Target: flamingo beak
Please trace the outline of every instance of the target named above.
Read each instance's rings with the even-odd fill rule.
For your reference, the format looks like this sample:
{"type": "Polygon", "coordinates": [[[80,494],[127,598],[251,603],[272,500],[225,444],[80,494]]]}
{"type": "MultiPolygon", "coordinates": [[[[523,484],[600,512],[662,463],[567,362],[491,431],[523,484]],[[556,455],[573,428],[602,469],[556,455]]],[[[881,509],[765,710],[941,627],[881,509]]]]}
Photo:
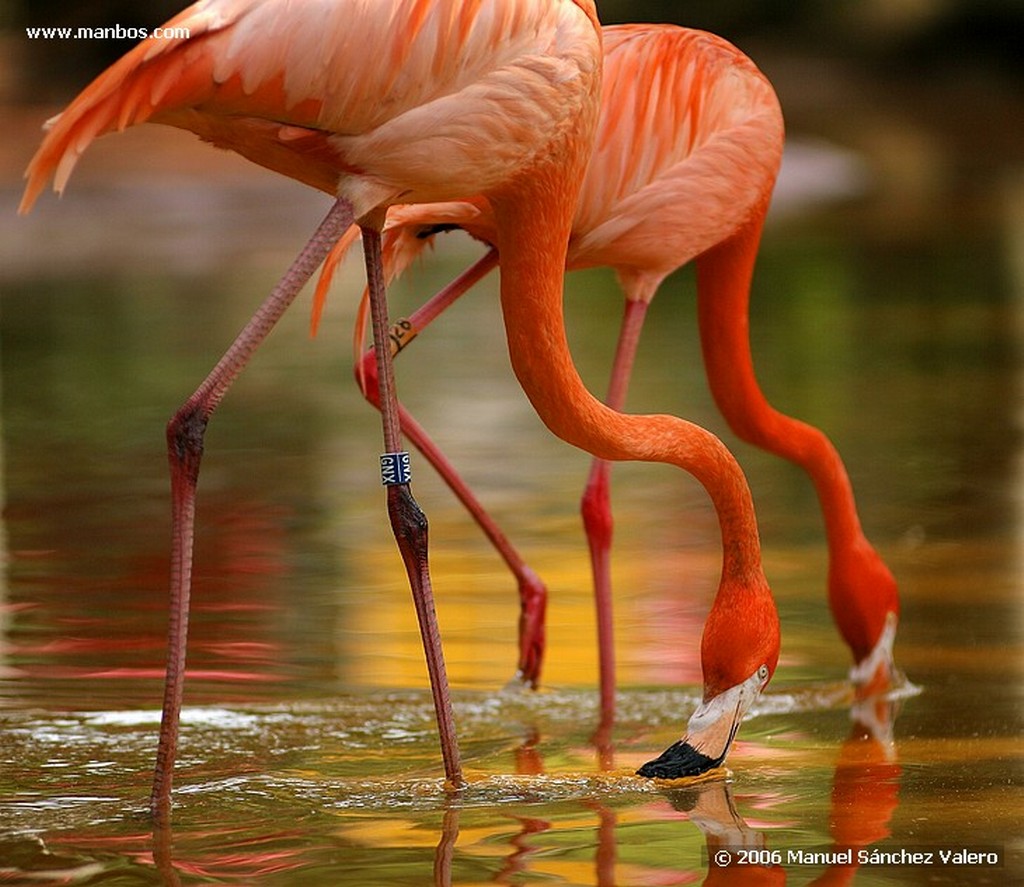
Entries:
{"type": "Polygon", "coordinates": [[[651,778],[669,779],[696,776],[721,765],[726,757],[744,716],[769,680],[770,674],[767,665],[761,665],[750,677],[700,705],[689,720],[686,735],[667,749],[656,759],[646,763],[637,771],[638,775],[651,778]]]}
{"type": "Polygon", "coordinates": [[[863,659],[850,669],[850,679],[854,686],[856,698],[862,700],[889,690],[900,684],[905,679],[894,664],[893,647],[896,634],[898,619],[894,612],[888,612],[884,628],[871,652],[863,659]]]}

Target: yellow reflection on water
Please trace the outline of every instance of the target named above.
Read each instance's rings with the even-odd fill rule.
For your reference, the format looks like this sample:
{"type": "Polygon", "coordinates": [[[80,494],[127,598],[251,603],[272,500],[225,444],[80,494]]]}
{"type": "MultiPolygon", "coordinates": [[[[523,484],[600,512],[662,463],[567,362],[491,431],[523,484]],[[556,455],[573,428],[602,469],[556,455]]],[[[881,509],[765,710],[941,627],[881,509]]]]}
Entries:
{"type": "MultiPolygon", "coordinates": [[[[719,568],[719,554],[711,538],[705,551],[639,551],[634,558],[620,548],[614,570],[619,679],[626,684],[699,683],[699,637],[719,568]],[[680,579],[678,589],[672,582],[647,585],[656,558],[658,572],[670,575],[678,563],[680,579]],[[697,587],[697,594],[688,593],[686,578],[697,587]]],[[[455,687],[503,686],[512,676],[516,666],[519,604],[514,580],[493,555],[444,541],[440,532],[432,529],[432,579],[449,676],[455,687]]],[[[399,687],[424,686],[425,674],[421,645],[411,600],[397,555],[385,548],[367,550],[360,558],[360,572],[373,580],[373,591],[357,591],[341,618],[342,644],[351,660],[346,672],[356,685],[399,687]]],[[[542,672],[545,684],[597,686],[596,630],[590,568],[581,531],[573,531],[566,539],[552,538],[532,564],[549,588],[546,635],[548,652],[542,672]]]]}

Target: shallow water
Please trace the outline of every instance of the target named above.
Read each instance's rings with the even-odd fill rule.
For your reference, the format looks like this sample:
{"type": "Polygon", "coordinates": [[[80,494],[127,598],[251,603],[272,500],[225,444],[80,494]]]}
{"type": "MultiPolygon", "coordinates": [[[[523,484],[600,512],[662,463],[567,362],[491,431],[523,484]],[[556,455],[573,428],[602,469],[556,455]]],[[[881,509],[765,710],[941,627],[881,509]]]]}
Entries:
{"type": "MultiPolygon", "coordinates": [[[[148,188],[84,186],[40,207],[6,248],[0,323],[5,571],[0,600],[0,883],[383,884],[1012,883],[1021,876],[1021,582],[1024,539],[1020,442],[1022,189],[1008,186],[968,234],[934,225],[895,238],[842,211],[781,215],[767,233],[751,325],[764,388],[779,407],[827,429],[848,462],[867,531],[899,578],[903,609],[896,656],[911,683],[888,702],[851,710],[846,656],[824,604],[825,551],[812,489],[800,472],[735,441],[715,412],[701,374],[690,274],[674,275],[653,305],[629,408],[682,414],[722,434],[749,474],[785,638],[778,673],[742,729],[727,771],[692,786],[654,785],[630,774],[677,737],[699,698],[698,638],[720,569],[717,527],[703,492],[693,481],[664,466],[619,465],[614,472],[616,623],[620,692],[614,733],[600,738],[587,555],[575,510],[588,458],[551,438],[532,414],[507,367],[492,279],[400,358],[399,389],[551,588],[545,689],[535,694],[503,689],[515,666],[515,584],[446,491],[417,461],[415,491],[430,516],[435,586],[469,787],[445,793],[415,622],[375,476],[380,426],[350,384],[348,333],[359,283],[352,269],[337,288],[321,336],[309,342],[305,298],[285,319],[211,423],[201,481],[193,625],[172,831],[154,835],[145,815],[162,680],[168,525],[163,423],[203,376],[315,222],[323,203],[293,187],[245,178],[218,191],[172,175],[148,188]],[[998,867],[884,858],[964,847],[998,853],[998,867]],[[867,853],[859,867],[825,855],[838,839],[867,853]],[[751,865],[716,866],[714,853],[726,847],[751,865]]],[[[575,356],[589,385],[601,392],[621,303],[610,275],[589,271],[571,277],[566,309],[575,356]]],[[[476,252],[453,235],[393,298],[396,316],[449,278],[476,252]]],[[[4,219],[17,191],[3,191],[4,219]]]]}

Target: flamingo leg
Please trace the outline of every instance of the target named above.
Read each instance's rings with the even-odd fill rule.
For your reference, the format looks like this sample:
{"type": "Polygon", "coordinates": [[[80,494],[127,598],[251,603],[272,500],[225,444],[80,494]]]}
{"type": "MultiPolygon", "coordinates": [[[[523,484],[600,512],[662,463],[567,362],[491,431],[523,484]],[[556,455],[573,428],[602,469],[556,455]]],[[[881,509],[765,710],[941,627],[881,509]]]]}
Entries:
{"type": "MultiPolygon", "coordinates": [[[[520,602],[519,637],[519,658],[514,680],[533,688],[538,687],[545,646],[545,617],[548,594],[546,586],[524,560],[436,444],[410,413],[399,403],[398,412],[401,431],[428,461],[467,510],[516,578],[520,602]]],[[[390,351],[395,355],[497,264],[498,252],[492,248],[477,262],[407,318],[399,321],[391,327],[388,337],[390,351]]],[[[381,401],[376,364],[376,347],[364,353],[356,368],[356,375],[365,398],[379,410],[381,401]]]]}
{"type": "MultiPolygon", "coordinates": [[[[525,562],[492,517],[488,514],[469,486],[419,423],[405,408],[399,405],[399,415],[402,432],[438,473],[481,529],[517,579],[520,604],[519,635],[519,658],[514,680],[535,689],[539,683],[545,645],[545,616],[548,593],[545,584],[525,562]]],[[[371,404],[379,409],[380,405],[376,366],[363,366],[364,395],[371,404]]],[[[367,352],[363,362],[368,365],[375,355],[373,350],[367,352]]]]}
{"type": "MultiPolygon", "coordinates": [[[[581,502],[581,513],[589,548],[593,579],[598,642],[600,699],[602,724],[611,725],[615,712],[615,664],[610,562],[613,522],[610,504],[610,482],[611,462],[596,457],[592,462],[581,502]]],[[[649,303],[639,299],[627,299],[605,404],[620,413],[624,405],[639,340],[649,303]]]]}
{"type": "Polygon", "coordinates": [[[338,199],[298,256],[202,384],[174,415],[166,427],[172,498],[172,544],[170,578],[170,604],[167,662],[162,715],[151,797],[151,813],[158,822],[166,822],[170,813],[170,797],[179,730],[180,712],[183,696],[195,524],[195,499],[205,432],[209,419],[233,382],[340,236],[353,221],[352,207],[346,200],[338,199]]]}
{"type": "Polygon", "coordinates": [[[491,247],[484,255],[449,284],[410,315],[408,321],[412,334],[406,333],[401,342],[392,337],[392,352],[396,353],[408,343],[415,334],[424,330],[467,291],[486,276],[498,263],[498,251],[491,247]]]}
{"type": "MultiPolygon", "coordinates": [[[[407,473],[399,466],[395,475],[385,479],[389,519],[409,578],[423,645],[438,726],[446,776],[452,786],[461,786],[463,781],[453,713],[429,573],[427,519],[411,494],[407,473]]],[[[392,354],[388,341],[389,327],[383,269],[380,229],[362,225],[362,232],[370,298],[371,322],[375,347],[377,378],[385,451],[384,458],[408,458],[402,451],[402,440],[392,354]]]]}

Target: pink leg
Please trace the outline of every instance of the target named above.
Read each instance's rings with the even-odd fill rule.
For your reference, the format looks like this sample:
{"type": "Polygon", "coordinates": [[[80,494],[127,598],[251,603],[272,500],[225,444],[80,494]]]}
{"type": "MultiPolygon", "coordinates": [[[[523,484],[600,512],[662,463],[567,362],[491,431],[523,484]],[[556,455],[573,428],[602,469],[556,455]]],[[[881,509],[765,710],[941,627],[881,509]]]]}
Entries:
{"type": "Polygon", "coordinates": [[[383,274],[380,230],[363,226],[362,231],[366,262],[385,452],[382,462],[382,478],[386,484],[389,519],[410,581],[429,675],[447,779],[452,786],[462,786],[463,780],[449,689],[429,574],[427,520],[411,493],[407,473],[400,465],[390,478],[383,469],[384,458],[407,457],[402,451],[401,432],[391,350],[384,346],[388,339],[389,328],[383,274]]]}
{"type": "Polygon", "coordinates": [[[157,822],[166,822],[170,813],[170,796],[183,694],[193,550],[196,488],[203,449],[204,433],[210,417],[237,376],[340,236],[353,221],[351,205],[339,199],[291,266],[206,379],[168,423],[167,432],[172,498],[172,540],[168,653],[162,717],[151,799],[151,811],[157,822]]]}
{"type": "MultiPolygon", "coordinates": [[[[610,556],[613,526],[610,504],[610,462],[594,458],[581,502],[581,512],[589,546],[593,578],[598,637],[600,693],[602,721],[609,724],[613,721],[615,709],[615,660],[610,568],[610,556]]],[[[643,300],[627,299],[605,404],[621,413],[623,407],[639,340],[649,303],[643,300]]]]}
{"type": "Polygon", "coordinates": [[[424,330],[467,291],[486,276],[498,263],[498,252],[492,248],[447,286],[421,306],[408,318],[395,324],[401,328],[401,333],[397,335],[390,335],[391,349],[393,355],[406,346],[420,332],[424,330]]]}
{"type": "MultiPolygon", "coordinates": [[[[546,586],[522,558],[455,469],[421,426],[400,404],[398,410],[401,430],[431,464],[483,531],[516,578],[520,597],[519,652],[516,679],[535,689],[539,682],[545,643],[546,586]]],[[[468,270],[409,317],[394,323],[389,333],[390,350],[396,354],[458,298],[497,264],[497,252],[492,249],[468,270]]],[[[381,401],[375,364],[377,349],[369,349],[356,366],[356,375],[366,399],[379,409],[381,401]]]]}

